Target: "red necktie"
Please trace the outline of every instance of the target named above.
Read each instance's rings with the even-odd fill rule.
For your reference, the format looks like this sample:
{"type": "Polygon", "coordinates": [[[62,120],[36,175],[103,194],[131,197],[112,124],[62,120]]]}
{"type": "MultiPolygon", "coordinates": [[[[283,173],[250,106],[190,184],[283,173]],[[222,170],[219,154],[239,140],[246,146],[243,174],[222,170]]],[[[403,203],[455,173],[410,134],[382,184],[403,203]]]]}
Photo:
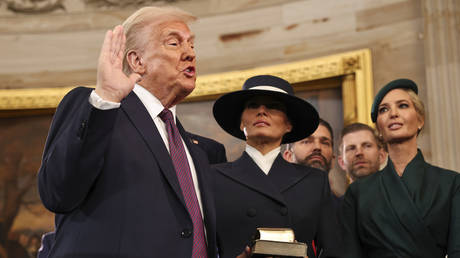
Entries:
{"type": "Polygon", "coordinates": [[[193,224],[193,241],[192,258],[203,258],[207,257],[206,246],[202,217],[192,178],[190,169],[186,153],[180,134],[176,125],[171,111],[165,108],[159,115],[165,124],[168,136],[170,155],[174,165],[176,173],[188,211],[191,217],[193,224]]]}

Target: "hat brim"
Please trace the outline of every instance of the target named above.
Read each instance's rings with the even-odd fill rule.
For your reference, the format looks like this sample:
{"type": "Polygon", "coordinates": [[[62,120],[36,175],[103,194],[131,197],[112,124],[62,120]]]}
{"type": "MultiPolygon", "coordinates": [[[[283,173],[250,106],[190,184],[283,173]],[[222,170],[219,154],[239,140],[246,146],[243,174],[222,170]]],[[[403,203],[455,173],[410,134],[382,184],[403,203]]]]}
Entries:
{"type": "Polygon", "coordinates": [[[229,93],[222,96],[214,102],[213,110],[213,114],[218,124],[228,133],[233,136],[243,140],[247,140],[240,128],[241,118],[245,103],[252,97],[257,96],[272,96],[283,102],[286,107],[286,114],[292,125],[292,130],[283,136],[282,143],[289,143],[298,141],[307,137],[313,133],[317,129],[319,121],[319,116],[317,111],[310,103],[300,98],[284,93],[266,90],[257,90],[242,90],[229,93]]]}

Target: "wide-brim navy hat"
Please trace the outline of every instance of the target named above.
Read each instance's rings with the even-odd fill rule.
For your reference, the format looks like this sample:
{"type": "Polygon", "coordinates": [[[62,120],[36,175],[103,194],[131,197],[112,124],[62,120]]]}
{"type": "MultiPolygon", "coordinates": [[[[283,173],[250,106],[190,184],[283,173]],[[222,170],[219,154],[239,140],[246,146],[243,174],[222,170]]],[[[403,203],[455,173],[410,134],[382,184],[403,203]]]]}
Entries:
{"type": "Polygon", "coordinates": [[[409,79],[397,79],[390,82],[383,87],[377,94],[374,99],[371,110],[371,118],[374,123],[377,121],[378,112],[378,108],[381,102],[385,96],[388,92],[394,89],[402,88],[405,89],[409,89],[413,91],[417,94],[418,94],[418,88],[416,84],[416,83],[409,79]]]}
{"type": "Polygon", "coordinates": [[[241,116],[246,103],[249,99],[255,96],[273,96],[283,103],[286,107],[286,114],[292,126],[292,130],[284,135],[282,143],[289,143],[297,141],[307,137],[313,133],[318,128],[319,118],[318,113],[314,107],[306,101],[295,96],[291,85],[285,80],[275,76],[267,75],[260,75],[249,78],[245,81],[242,90],[225,94],[216,100],[213,107],[213,113],[216,121],[226,132],[242,140],[246,140],[244,133],[240,130],[241,116]]]}

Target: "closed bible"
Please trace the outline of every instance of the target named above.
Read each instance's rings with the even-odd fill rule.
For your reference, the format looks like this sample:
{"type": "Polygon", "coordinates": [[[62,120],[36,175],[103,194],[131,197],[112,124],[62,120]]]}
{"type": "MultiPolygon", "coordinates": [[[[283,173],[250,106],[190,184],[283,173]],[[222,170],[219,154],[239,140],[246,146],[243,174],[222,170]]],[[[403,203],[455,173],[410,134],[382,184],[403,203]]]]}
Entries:
{"type": "Polygon", "coordinates": [[[296,242],[293,230],[289,228],[258,228],[256,233],[251,243],[252,257],[264,257],[268,256],[277,257],[307,257],[307,245],[304,243],[296,242]]]}

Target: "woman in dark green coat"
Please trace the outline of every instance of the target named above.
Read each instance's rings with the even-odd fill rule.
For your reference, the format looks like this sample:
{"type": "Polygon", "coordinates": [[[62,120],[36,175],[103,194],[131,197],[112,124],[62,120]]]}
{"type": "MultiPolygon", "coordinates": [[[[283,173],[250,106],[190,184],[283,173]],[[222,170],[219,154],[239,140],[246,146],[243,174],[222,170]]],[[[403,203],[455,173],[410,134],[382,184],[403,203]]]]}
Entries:
{"type": "Polygon", "coordinates": [[[342,208],[342,212],[346,257],[352,258],[369,257],[410,257],[443,258],[447,255],[451,258],[460,258],[460,174],[431,165],[425,161],[421,152],[417,147],[417,137],[425,122],[425,113],[423,104],[417,96],[418,90],[417,85],[413,81],[405,79],[399,79],[391,82],[381,89],[373,102],[371,117],[377,128],[387,145],[389,153],[388,165],[381,171],[357,181],[350,186],[345,196],[342,208]]]}

